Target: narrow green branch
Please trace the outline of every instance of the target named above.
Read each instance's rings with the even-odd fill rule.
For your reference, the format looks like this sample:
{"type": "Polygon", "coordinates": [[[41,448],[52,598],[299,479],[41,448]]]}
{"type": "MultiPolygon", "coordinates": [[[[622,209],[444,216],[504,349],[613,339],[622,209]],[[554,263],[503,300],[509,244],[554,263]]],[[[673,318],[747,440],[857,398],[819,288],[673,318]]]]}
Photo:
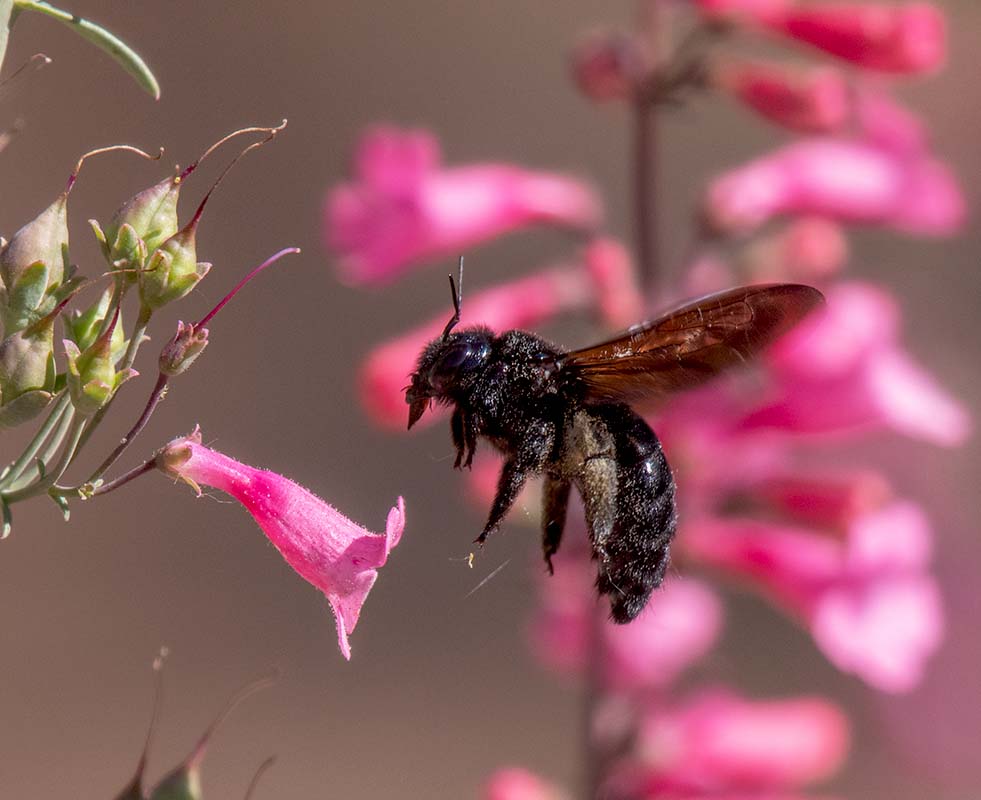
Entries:
{"type": "MultiPolygon", "coordinates": [[[[141,87],[157,100],[160,96],[160,88],[158,82],[149,67],[137,53],[124,42],[102,26],[71,13],[57,8],[42,0],[13,0],[13,13],[23,10],[35,11],[58,20],[101,49],[119,63],[122,68],[134,78],[141,87]]],[[[4,31],[1,35],[0,44],[4,44],[7,26],[4,19],[0,19],[0,26],[4,31]]],[[[0,18],[5,6],[10,0],[0,0],[0,18]]]]}
{"type": "Polygon", "coordinates": [[[0,491],[16,482],[25,470],[29,466],[64,414],[70,402],[67,390],[63,390],[56,400],[47,418],[20,456],[10,465],[0,481],[0,491]]]}
{"type": "Polygon", "coordinates": [[[67,441],[57,462],[52,469],[42,476],[39,480],[24,487],[3,493],[2,497],[5,502],[10,505],[29,498],[43,494],[59,480],[72,461],[80,440],[85,429],[86,419],[82,417],[77,417],[72,421],[67,441]]]}

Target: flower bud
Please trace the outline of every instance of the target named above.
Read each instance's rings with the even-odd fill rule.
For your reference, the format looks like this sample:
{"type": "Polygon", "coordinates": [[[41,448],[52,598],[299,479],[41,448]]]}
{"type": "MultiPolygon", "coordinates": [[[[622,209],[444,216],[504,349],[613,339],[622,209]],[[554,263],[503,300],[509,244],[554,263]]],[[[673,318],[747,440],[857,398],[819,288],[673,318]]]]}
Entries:
{"type": "Polygon", "coordinates": [[[13,427],[32,419],[50,402],[55,385],[56,377],[53,347],[54,317],[37,325],[9,334],[0,344],[0,427],[13,427]]]}
{"type": "MultiPolygon", "coordinates": [[[[112,295],[112,288],[107,288],[98,301],[84,311],[73,310],[67,322],[68,334],[80,350],[84,350],[92,345],[98,336],[102,324],[109,312],[109,306],[112,295]]],[[[113,329],[111,339],[111,354],[114,364],[125,350],[126,342],[123,327],[120,319],[113,329]]]]}
{"type": "Polygon", "coordinates": [[[135,264],[136,253],[132,249],[136,240],[142,240],[145,245],[144,259],[178,231],[177,205],[182,176],[169,177],[135,195],[127,201],[116,211],[105,230],[105,242],[114,260],[126,259],[135,264]]]}
{"type": "MultiPolygon", "coordinates": [[[[0,253],[0,279],[5,290],[2,300],[4,325],[7,332],[11,332],[10,322],[17,319],[24,319],[25,312],[37,310],[45,293],[61,284],[68,261],[67,190],[33,220],[22,227],[16,232],[0,253]],[[38,263],[44,264],[43,285],[39,283],[42,279],[41,272],[33,271],[30,276],[30,290],[24,285],[25,273],[38,263]],[[32,302],[34,306],[29,309],[22,304],[32,302]],[[16,299],[19,285],[23,294],[16,299]]],[[[15,328],[25,327],[30,322],[25,322],[15,328]]]]}
{"type": "Polygon", "coordinates": [[[196,328],[193,324],[185,324],[179,320],[177,332],[173,338],[163,347],[159,359],[159,371],[163,374],[169,376],[179,375],[186,371],[202,352],[208,344],[208,328],[196,328]]]}
{"type": "Polygon", "coordinates": [[[615,100],[624,100],[628,99],[649,69],[648,58],[639,40],[631,35],[619,32],[594,32],[577,44],[571,55],[571,66],[574,79],[581,92],[592,101],[600,103],[615,100]]]}
{"type": "Polygon", "coordinates": [[[199,216],[196,215],[189,224],[165,241],[151,256],[146,266],[139,274],[139,287],[142,304],[148,309],[155,310],[188,294],[207,273],[210,269],[210,263],[196,263],[196,229],[199,216]]]}
{"type": "Polygon", "coordinates": [[[112,355],[112,338],[118,319],[118,312],[110,327],[87,348],[83,351],[71,340],[63,340],[68,363],[67,384],[72,403],[78,412],[83,415],[92,415],[107,403],[121,384],[137,374],[134,370],[128,369],[116,372],[112,355]]]}

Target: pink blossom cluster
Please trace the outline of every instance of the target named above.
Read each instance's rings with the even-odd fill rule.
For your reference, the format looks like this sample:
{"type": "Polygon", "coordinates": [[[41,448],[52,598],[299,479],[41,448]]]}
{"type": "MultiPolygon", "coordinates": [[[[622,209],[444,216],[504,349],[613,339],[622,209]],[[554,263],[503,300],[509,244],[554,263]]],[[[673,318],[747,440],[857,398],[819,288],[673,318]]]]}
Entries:
{"type": "MultiPolygon", "coordinates": [[[[950,235],[965,219],[964,197],[954,175],[930,149],[923,124],[868,77],[928,74],[942,66],[946,53],[944,17],[929,3],[796,2],[792,0],[688,0],[695,25],[725,32],[713,42],[764,35],[829,59],[814,66],[704,55],[698,87],[721,92],[800,137],[717,177],[706,187],[698,219],[705,248],[688,266],[683,289],[702,293],[744,282],[803,281],[823,289],[828,303],[776,345],[750,375],[744,373],[676,398],[650,419],[674,467],[682,507],[674,571],[643,614],[627,627],[599,620],[584,530],[568,532],[553,577],[543,576],[528,640],[545,667],[590,682],[600,696],[591,745],[602,757],[604,798],[796,798],[835,774],[847,755],[850,728],[841,710],[823,698],[751,699],[725,688],[680,693],[676,684],[717,643],[724,626],[724,604],[712,583],[721,580],[754,591],[807,630],[829,663],[880,691],[901,692],[915,688],[942,640],[944,623],[940,590],[930,571],[933,530],[919,499],[900,496],[884,473],[852,462],[844,469],[832,457],[838,444],[853,446],[869,433],[898,435],[945,448],[963,443],[972,426],[965,409],[903,347],[900,308],[887,289],[841,275],[850,254],[845,225],[873,224],[916,235],[950,235]]],[[[324,235],[344,278],[359,283],[387,283],[411,266],[537,224],[558,225],[580,235],[570,254],[555,265],[468,295],[462,320],[497,329],[538,327],[572,312],[616,330],[651,312],[642,298],[629,249],[604,232],[597,191],[577,179],[503,164],[440,167],[430,135],[378,127],[358,145],[352,180],[328,193],[324,235]]],[[[644,102],[657,62],[642,31],[592,35],[572,55],[575,83],[594,101],[644,102]]],[[[365,358],[359,382],[364,408],[374,421],[393,430],[405,426],[403,389],[421,345],[438,334],[451,312],[448,304],[421,326],[378,347],[365,358]]],[[[516,766],[493,775],[482,795],[489,800],[553,800],[568,796],[559,788],[516,766]]],[[[473,495],[485,502],[493,465],[478,459],[471,474],[473,495]]]]}

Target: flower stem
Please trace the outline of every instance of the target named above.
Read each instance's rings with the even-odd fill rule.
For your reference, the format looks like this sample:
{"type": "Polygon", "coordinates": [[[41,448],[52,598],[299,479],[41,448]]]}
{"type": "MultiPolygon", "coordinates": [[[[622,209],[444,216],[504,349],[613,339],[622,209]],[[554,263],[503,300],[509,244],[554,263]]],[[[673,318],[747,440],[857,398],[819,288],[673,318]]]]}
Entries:
{"type": "Polygon", "coordinates": [[[67,442],[63,447],[61,455],[53,468],[37,481],[21,488],[14,489],[3,494],[3,498],[9,505],[44,493],[58,481],[70,464],[79,445],[80,440],[86,428],[86,417],[77,417],[72,420],[67,442]]]}
{"type": "Polygon", "coordinates": [[[166,374],[160,373],[142,414],[127,434],[122,438],[117,446],[88,479],[87,483],[94,483],[108,471],[128,446],[139,434],[143,430],[153,413],[157,405],[165,395],[169,378],[166,374]]]}
{"type": "Polygon", "coordinates": [[[588,635],[590,646],[587,656],[586,685],[584,694],[582,731],[584,758],[584,800],[597,800],[603,781],[605,770],[605,759],[603,753],[597,745],[595,734],[595,721],[602,699],[601,688],[603,661],[605,654],[603,645],[602,628],[605,622],[603,604],[597,603],[590,616],[588,635]]]}
{"type": "MultiPolygon", "coordinates": [[[[98,496],[106,494],[119,488],[138,477],[151,471],[156,468],[156,456],[146,461],[139,466],[108,482],[103,484],[91,491],[90,496],[98,496]]],[[[52,491],[60,495],[78,495],[80,490],[76,487],[68,488],[54,487],[52,491]]]]}
{"type": "Polygon", "coordinates": [[[658,280],[658,252],[656,186],[656,118],[654,110],[641,96],[633,101],[633,141],[632,168],[636,250],[645,297],[649,297],[658,280]]]}

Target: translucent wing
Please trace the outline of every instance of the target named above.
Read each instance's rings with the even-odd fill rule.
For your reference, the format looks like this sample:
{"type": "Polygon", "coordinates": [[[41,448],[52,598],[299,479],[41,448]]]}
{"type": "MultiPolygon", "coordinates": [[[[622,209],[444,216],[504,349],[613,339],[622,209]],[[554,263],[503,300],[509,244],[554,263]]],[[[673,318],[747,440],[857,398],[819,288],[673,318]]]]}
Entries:
{"type": "Polygon", "coordinates": [[[619,337],[597,345],[563,354],[557,365],[566,376],[585,385],[589,398],[635,403],[699,385],[723,370],[748,360],[789,330],[808,313],[823,302],[822,294],[812,287],[793,284],[773,284],[740,287],[704,297],[681,306],[654,320],[633,327],[619,337]]]}

